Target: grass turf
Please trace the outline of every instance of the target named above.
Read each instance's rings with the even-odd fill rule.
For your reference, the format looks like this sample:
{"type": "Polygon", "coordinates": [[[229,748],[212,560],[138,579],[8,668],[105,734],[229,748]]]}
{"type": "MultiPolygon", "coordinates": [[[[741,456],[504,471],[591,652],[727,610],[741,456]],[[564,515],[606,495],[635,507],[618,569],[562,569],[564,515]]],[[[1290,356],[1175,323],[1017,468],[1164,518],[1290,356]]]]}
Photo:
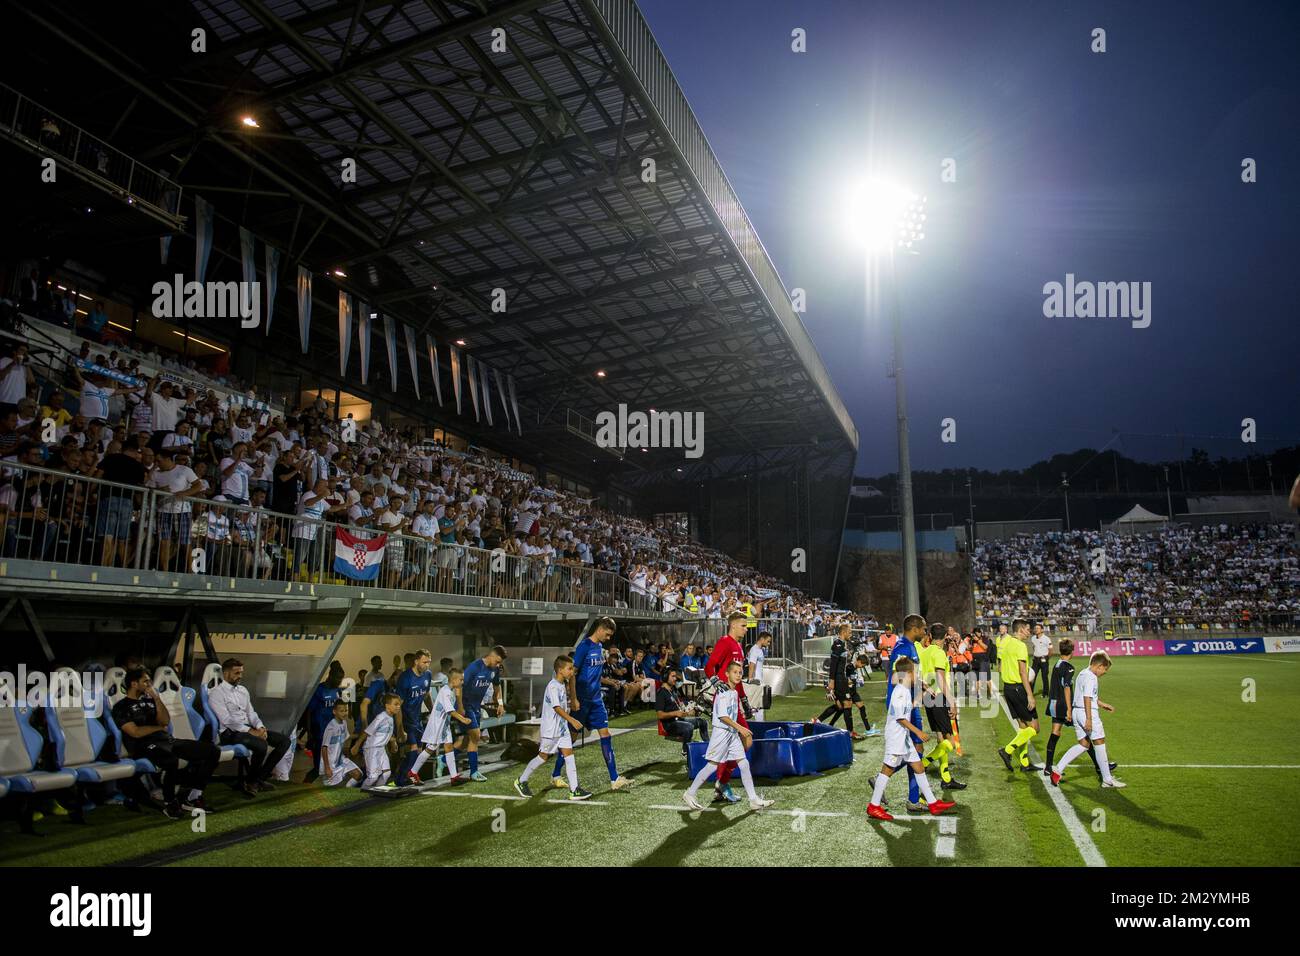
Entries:
{"type": "MultiPolygon", "coordinates": [[[[1039,775],[1006,773],[994,750],[1013,735],[1001,708],[969,708],[960,721],[965,757],[955,760],[955,775],[971,787],[956,795],[955,832],[944,833],[930,816],[887,824],[866,821],[864,810],[883,747],[880,737],[856,744],[854,765],[821,776],[757,782],[761,792],[777,801],[773,812],[751,813],[744,803],[712,812],[688,814],[679,802],[687,781],[678,748],[647,727],[613,738],[620,768],[638,782],[631,791],[612,793],[594,736],[577,752],[582,783],[596,794],[587,805],[552,804],[548,767],[537,772],[531,801],[510,800],[517,766],[500,770],[450,796],[371,797],[354,791],[289,784],[247,803],[218,784],[208,793],[224,812],[209,816],[205,834],[147,811],[139,816],[111,806],[92,811],[84,828],[52,816],[38,824],[42,838],[21,837],[12,821],[0,822],[0,865],[98,865],[127,861],[164,848],[206,850],[177,860],[179,865],[319,865],[546,864],[712,865],[736,862],[755,865],[1078,865],[1083,861],[1039,775]]],[[[1259,865],[1300,863],[1300,837],[1289,824],[1289,796],[1300,777],[1300,743],[1283,733],[1297,702],[1300,655],[1245,655],[1198,658],[1122,658],[1102,681],[1102,697],[1118,709],[1106,717],[1109,751],[1129,789],[1101,790],[1086,757],[1073,764],[1061,790],[1106,862],[1112,865],[1259,865]],[[1192,769],[1189,764],[1283,764],[1293,769],[1192,769]],[[1226,814],[1220,809],[1245,797],[1249,810],[1226,814]],[[1254,702],[1243,701],[1245,679],[1253,680],[1254,702]]],[[[768,719],[806,719],[824,705],[819,691],[776,700],[768,719]]],[[[880,678],[863,688],[870,714],[878,723],[884,700],[880,678]]],[[[907,784],[900,773],[886,792],[892,807],[901,809],[907,784]]],[[[616,727],[645,723],[643,714],[613,722],[616,727]]],[[[1074,740],[1066,727],[1057,756],[1074,740]]],[[[1043,756],[1047,727],[1034,744],[1043,756]]]]}

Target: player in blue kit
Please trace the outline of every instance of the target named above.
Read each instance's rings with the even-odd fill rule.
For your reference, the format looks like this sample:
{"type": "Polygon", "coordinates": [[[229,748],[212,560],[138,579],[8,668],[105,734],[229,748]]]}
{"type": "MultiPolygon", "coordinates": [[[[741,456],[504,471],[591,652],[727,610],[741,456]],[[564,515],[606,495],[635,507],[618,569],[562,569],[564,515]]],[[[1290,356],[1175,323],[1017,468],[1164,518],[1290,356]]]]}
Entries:
{"type": "Polygon", "coordinates": [[[498,644],[481,658],[474,661],[466,667],[460,690],[459,711],[468,718],[465,735],[462,739],[467,753],[471,781],[481,782],[487,779],[478,769],[478,747],[481,734],[480,727],[481,713],[487,694],[495,686],[495,715],[499,716],[505,711],[500,695],[498,669],[507,656],[506,650],[498,644]]]}
{"type": "Polygon", "coordinates": [[[429,671],[432,656],[428,650],[422,648],[415,651],[411,668],[401,674],[396,683],[396,693],[401,702],[400,720],[398,728],[398,739],[405,739],[407,752],[396,776],[396,780],[405,780],[409,771],[423,748],[424,720],[422,710],[430,691],[433,676],[429,671]]]}
{"type": "MultiPolygon", "coordinates": [[[[572,655],[575,667],[574,674],[569,677],[568,699],[577,705],[572,714],[584,727],[598,732],[613,791],[631,787],[633,781],[618,774],[608,727],[608,718],[601,681],[606,659],[604,644],[615,634],[616,626],[614,619],[606,616],[597,620],[592,634],[578,642],[572,655]]],[[[568,786],[561,777],[564,768],[557,760],[553,773],[552,785],[557,788],[568,786]]]]}
{"type": "MultiPolygon", "coordinates": [[[[900,634],[891,653],[886,692],[886,701],[890,700],[895,686],[894,673],[894,666],[897,661],[903,658],[911,659],[919,674],[920,656],[917,645],[927,631],[927,623],[921,615],[909,614],[904,619],[900,634]]],[[[908,809],[912,812],[925,812],[928,808],[920,799],[920,790],[910,763],[907,767],[908,783],[908,809]]],[[[921,711],[919,706],[914,706],[909,721],[913,727],[921,727],[921,711]]],[[[913,734],[912,741],[917,747],[923,742],[913,734]]]]}

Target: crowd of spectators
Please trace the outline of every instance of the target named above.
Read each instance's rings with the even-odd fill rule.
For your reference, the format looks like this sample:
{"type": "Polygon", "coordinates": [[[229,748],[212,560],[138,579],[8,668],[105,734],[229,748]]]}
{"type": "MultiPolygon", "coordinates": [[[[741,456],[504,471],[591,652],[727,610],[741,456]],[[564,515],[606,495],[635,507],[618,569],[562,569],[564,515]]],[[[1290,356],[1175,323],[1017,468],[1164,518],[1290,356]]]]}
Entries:
{"type": "Polygon", "coordinates": [[[358,539],[388,533],[379,586],[479,594],[490,572],[494,594],[614,606],[616,601],[719,620],[736,608],[758,617],[794,618],[812,634],[852,616],[670,531],[603,508],[593,499],[544,485],[532,474],[483,454],[455,450],[423,438],[415,428],[386,429],[377,421],[338,420],[321,397],[282,416],[157,376],[148,381],[133,378],[139,362],[87,341],[63,363],[60,380],[37,381],[22,342],[0,361],[0,459],[10,463],[0,476],[0,552],[9,557],[126,567],[136,566],[278,580],[334,580],[334,538],[325,523],[341,524],[358,539]],[[145,522],[143,489],[155,489],[158,503],[151,522],[145,522]],[[102,479],[111,486],[61,476],[102,479]]]}
{"type": "Polygon", "coordinates": [[[1292,625],[1300,616],[1300,550],[1295,523],[1245,524],[1212,523],[1201,525],[1175,525],[1147,532],[1079,531],[1016,536],[1007,540],[978,542],[972,556],[977,622],[987,625],[1020,617],[1041,621],[1053,630],[1096,632],[1103,619],[1117,623],[1122,633],[1206,626],[1218,629],[1292,625]],[[1097,604],[1109,593],[1110,609],[1097,604]]]}

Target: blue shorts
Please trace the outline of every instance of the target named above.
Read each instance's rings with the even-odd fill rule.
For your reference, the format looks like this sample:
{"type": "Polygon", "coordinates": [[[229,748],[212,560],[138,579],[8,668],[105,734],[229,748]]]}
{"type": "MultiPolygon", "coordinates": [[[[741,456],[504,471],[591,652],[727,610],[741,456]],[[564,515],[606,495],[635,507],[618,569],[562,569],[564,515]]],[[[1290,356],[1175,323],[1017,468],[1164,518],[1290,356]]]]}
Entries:
{"type": "Polygon", "coordinates": [[[481,717],[481,708],[470,708],[465,710],[464,714],[469,720],[469,724],[460,724],[456,722],[459,725],[462,732],[479,729],[481,717]]]}
{"type": "Polygon", "coordinates": [[[418,745],[422,744],[422,737],[424,732],[425,726],[423,721],[417,722],[412,722],[404,720],[404,724],[406,735],[406,742],[409,744],[414,744],[418,745]]]}
{"type": "Polygon", "coordinates": [[[131,496],[111,497],[107,495],[100,500],[96,529],[99,535],[124,541],[130,538],[132,529],[133,503],[131,496]]]}
{"type": "Polygon", "coordinates": [[[599,730],[608,728],[608,715],[603,696],[598,695],[593,698],[582,702],[582,706],[571,714],[589,730],[599,730]]]}

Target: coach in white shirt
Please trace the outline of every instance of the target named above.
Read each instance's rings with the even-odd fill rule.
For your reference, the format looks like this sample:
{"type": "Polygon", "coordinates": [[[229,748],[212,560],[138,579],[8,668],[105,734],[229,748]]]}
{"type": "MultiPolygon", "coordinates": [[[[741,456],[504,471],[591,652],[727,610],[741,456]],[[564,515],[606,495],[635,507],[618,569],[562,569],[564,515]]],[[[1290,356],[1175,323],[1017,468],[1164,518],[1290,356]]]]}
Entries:
{"type": "Polygon", "coordinates": [[[267,729],[253,708],[248,690],[242,685],[243,662],[235,658],[229,658],[222,663],[222,681],[209,693],[209,704],[218,721],[220,743],[224,745],[242,744],[251,752],[244,790],[245,796],[274,789],[267,779],[288,749],[290,742],[287,736],[267,729]]]}

